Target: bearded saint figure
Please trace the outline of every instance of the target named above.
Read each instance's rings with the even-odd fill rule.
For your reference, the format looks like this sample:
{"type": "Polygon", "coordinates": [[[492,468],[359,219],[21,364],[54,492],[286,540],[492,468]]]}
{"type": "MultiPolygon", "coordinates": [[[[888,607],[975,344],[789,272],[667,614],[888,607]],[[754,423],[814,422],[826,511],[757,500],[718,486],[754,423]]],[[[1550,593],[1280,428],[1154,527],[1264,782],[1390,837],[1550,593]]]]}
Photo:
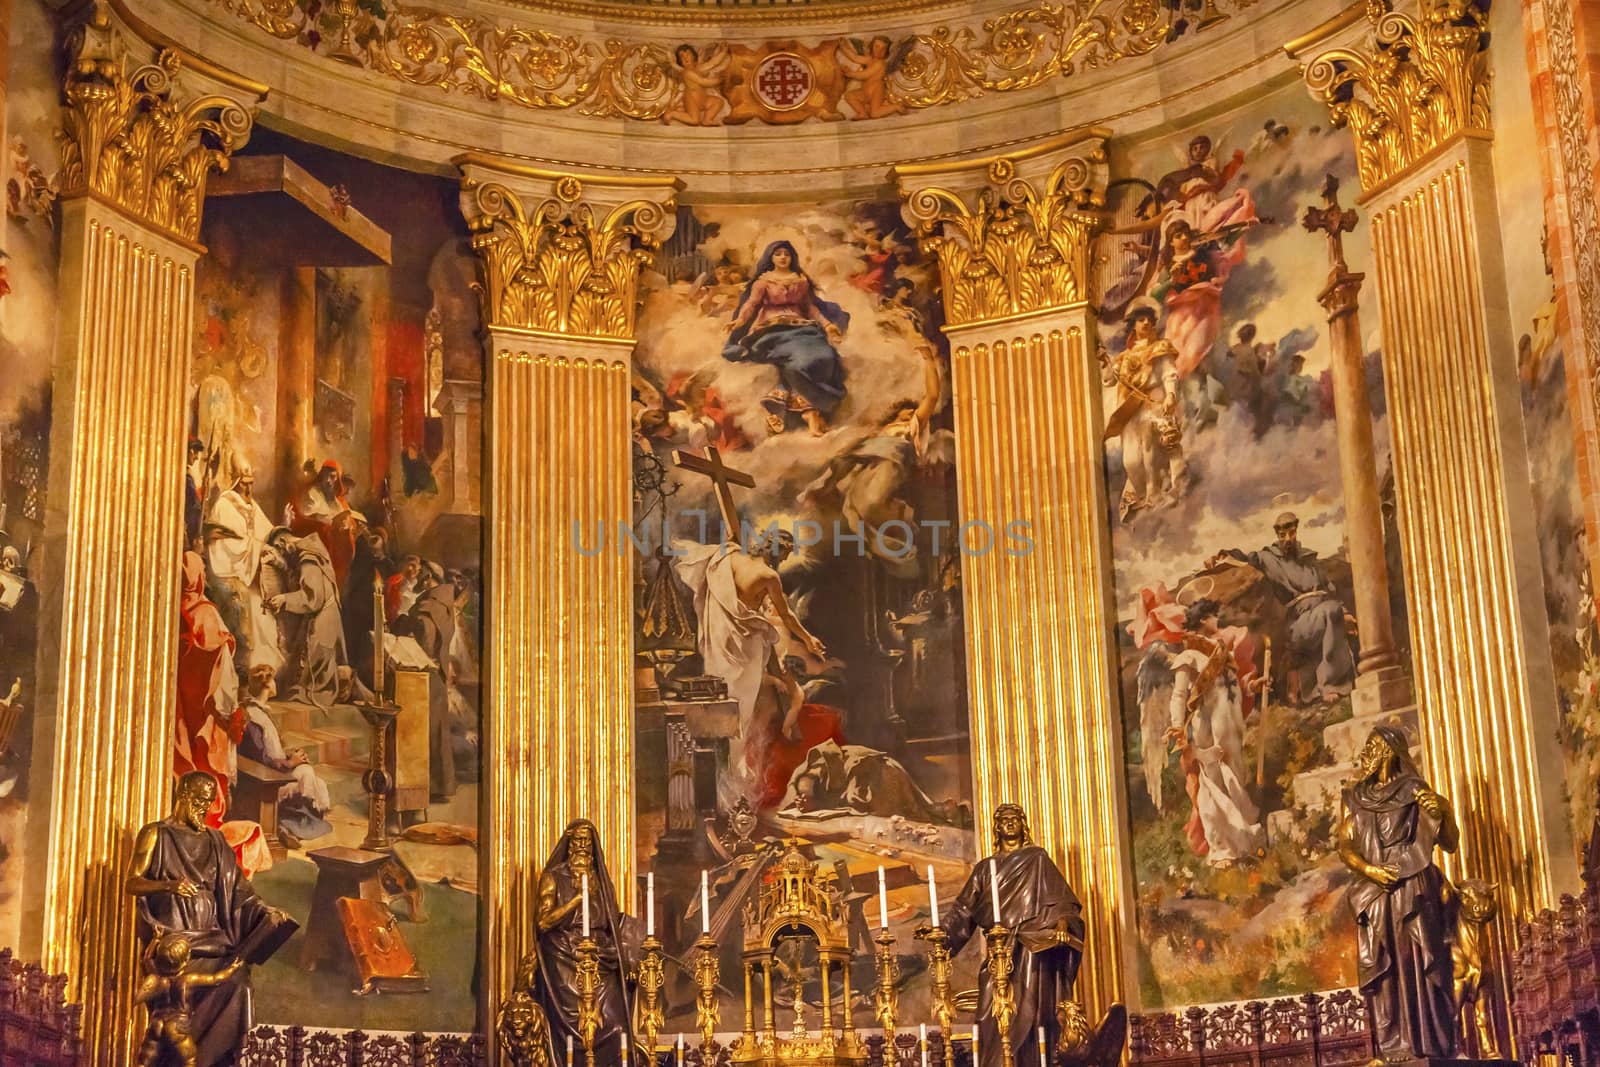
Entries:
{"type": "Polygon", "coordinates": [[[584,1047],[578,1028],[580,1007],[577,980],[578,947],[583,938],[584,889],[587,885],[590,938],[597,944],[601,987],[598,996],[600,1019],[594,1038],[594,1049],[615,1050],[625,1034],[631,1044],[632,995],[625,976],[636,968],[640,940],[636,919],[622,914],[612,879],[603,857],[596,827],[586,819],[571,821],[546,861],[538,886],[538,926],[535,995],[548,1020],[552,1062],[564,1062],[566,1041],[570,1037],[576,1049],[584,1047]]]}

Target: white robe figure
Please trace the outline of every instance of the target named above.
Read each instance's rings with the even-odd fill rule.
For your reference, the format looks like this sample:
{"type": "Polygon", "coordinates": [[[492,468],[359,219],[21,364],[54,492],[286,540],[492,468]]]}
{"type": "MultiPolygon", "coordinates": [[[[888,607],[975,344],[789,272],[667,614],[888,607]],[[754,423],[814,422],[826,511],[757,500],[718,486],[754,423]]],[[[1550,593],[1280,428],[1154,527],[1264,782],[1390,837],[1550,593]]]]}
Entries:
{"type": "Polygon", "coordinates": [[[220,495],[211,507],[207,522],[224,534],[210,541],[207,551],[211,573],[225,583],[238,599],[240,622],[253,661],[258,659],[279,669],[283,663],[277,620],[265,607],[259,579],[263,549],[272,525],[253,498],[247,499],[235,486],[220,495]]]}
{"type": "MultiPolygon", "coordinates": [[[[740,600],[733,576],[733,561],[739,550],[727,545],[703,545],[682,541],[674,542],[674,570],[693,595],[698,627],[698,643],[706,674],[722,678],[728,686],[729,696],[739,704],[741,739],[749,737],[752,716],[770,652],[779,643],[779,631],[762,611],[747,606],[740,600]]],[[[734,766],[742,765],[737,757],[734,766]]]]}
{"type": "Polygon", "coordinates": [[[1257,808],[1245,789],[1244,722],[1241,682],[1231,663],[1232,649],[1224,646],[1231,660],[1220,675],[1206,685],[1192,714],[1188,710],[1189,695],[1202,677],[1209,658],[1204,651],[1188,648],[1172,656],[1173,684],[1169,707],[1171,728],[1186,730],[1190,757],[1197,767],[1198,787],[1194,802],[1207,847],[1205,861],[1212,866],[1231,865],[1252,854],[1265,840],[1257,808]]]}
{"type": "Polygon", "coordinates": [[[288,767],[288,757],[276,725],[263,704],[252,698],[241,705],[250,722],[259,728],[262,752],[267,758],[264,763],[291,776],[294,780],[291,784],[283,786],[279,794],[280,800],[298,796],[307,798],[318,816],[330,811],[331,801],[327,786],[308,762],[288,767]]]}

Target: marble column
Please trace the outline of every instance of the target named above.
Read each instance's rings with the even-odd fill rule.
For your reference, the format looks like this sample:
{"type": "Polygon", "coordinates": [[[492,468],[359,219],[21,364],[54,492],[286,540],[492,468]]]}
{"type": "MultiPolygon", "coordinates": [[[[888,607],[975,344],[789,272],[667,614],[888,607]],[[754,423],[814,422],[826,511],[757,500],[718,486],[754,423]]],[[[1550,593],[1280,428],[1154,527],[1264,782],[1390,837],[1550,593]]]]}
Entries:
{"type": "Polygon", "coordinates": [[[482,947],[489,969],[482,1005],[490,1012],[511,989],[517,963],[534,945],[536,875],[570,819],[591,818],[625,907],[632,898],[634,830],[634,726],[632,706],[632,556],[621,550],[617,529],[631,518],[630,372],[640,269],[674,226],[677,180],[557,174],[469,154],[456,160],[463,177],[461,203],[479,259],[483,316],[489,343],[488,580],[485,730],[485,826],[482,887],[489,908],[482,947]],[[606,548],[591,551],[602,530],[606,548]]]}
{"type": "MultiPolygon", "coordinates": [[[[1369,5],[1367,21],[1342,30],[1343,39],[1297,42],[1311,92],[1329,104],[1332,122],[1352,132],[1365,204],[1371,221],[1396,485],[1425,767],[1434,786],[1454,800],[1462,825],[1460,853],[1449,863],[1452,875],[1498,881],[1502,916],[1556,904],[1556,886],[1575,883],[1575,855],[1561,807],[1562,757],[1549,717],[1557,703],[1537,553],[1538,533],[1531,496],[1491,156],[1485,12],[1440,0],[1424,0],[1416,17],[1369,5]]],[[[1502,921],[1489,928],[1504,960],[1516,924],[1502,921]]]]}
{"type": "Polygon", "coordinates": [[[59,637],[54,655],[43,657],[34,761],[52,775],[46,807],[48,870],[27,889],[44,968],[69,975],[68,999],[82,1001],[84,1046],[101,1065],[131,1064],[137,1015],[131,1003],[135,958],[132,902],[122,889],[135,828],[169,808],[188,387],[192,343],[194,270],[206,180],[249,135],[252,109],[267,90],[186,54],[144,40],[109,7],[98,3],[82,10],[64,84],[60,275],[52,433],[72,446],[52,449],[47,527],[50,588],[60,591],[42,622],[59,637]]]}
{"type": "Polygon", "coordinates": [[[1129,848],[1114,640],[1111,570],[1094,321],[1086,293],[1090,242],[1106,180],[1103,130],[1065,136],[1023,152],[946,164],[895,168],[904,216],[939,267],[952,358],[965,607],[974,782],[980,833],[997,804],[1016,801],[1028,809],[1036,841],[1051,852],[1084,902],[1088,944],[1077,990],[1092,1018],[1125,996],[1125,933],[1132,925],[1129,848]]]}
{"type": "Polygon", "coordinates": [[[1337,180],[1330,174],[1324,193],[1324,206],[1307,208],[1301,222],[1308,231],[1324,233],[1328,238],[1331,269],[1319,299],[1328,315],[1331,377],[1345,514],[1345,523],[1360,644],[1352,706],[1356,720],[1393,720],[1398,712],[1407,726],[1414,726],[1411,687],[1395,644],[1373,428],[1373,417],[1366,373],[1366,352],[1359,319],[1359,298],[1365,275],[1350,271],[1343,255],[1342,234],[1356,227],[1357,213],[1339,206],[1337,180]]]}

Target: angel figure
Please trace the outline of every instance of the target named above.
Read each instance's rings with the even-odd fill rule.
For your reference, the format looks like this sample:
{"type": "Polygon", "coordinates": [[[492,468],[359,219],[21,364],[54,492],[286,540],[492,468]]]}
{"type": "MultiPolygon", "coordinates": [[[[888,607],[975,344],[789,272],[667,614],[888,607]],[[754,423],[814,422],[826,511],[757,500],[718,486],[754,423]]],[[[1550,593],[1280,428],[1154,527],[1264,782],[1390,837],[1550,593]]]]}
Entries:
{"type": "Polygon", "coordinates": [[[897,48],[890,37],[880,35],[872,38],[864,47],[858,39],[842,39],[836,51],[836,58],[853,86],[843,94],[843,101],[850,105],[855,119],[874,119],[906,112],[904,104],[890,98],[887,86],[888,75],[895,73],[915,39],[908,37],[897,48]]]}
{"type": "Polygon", "coordinates": [[[1142,591],[1138,611],[1130,630],[1138,647],[1146,651],[1136,673],[1143,767],[1149,797],[1159,813],[1166,810],[1162,779],[1172,752],[1176,750],[1192,810],[1183,830],[1193,852],[1212,866],[1228,866],[1252,857],[1265,840],[1258,809],[1247,793],[1244,748],[1245,721],[1265,683],[1254,665],[1254,640],[1244,627],[1220,627],[1220,603],[1201,595],[1186,606],[1175,601],[1160,583],[1142,591]]]}
{"type": "Polygon", "coordinates": [[[715,126],[730,104],[721,89],[722,76],[731,56],[722,44],[708,46],[703,57],[695,46],[685,43],[676,47],[670,73],[675,73],[683,85],[683,91],[677,107],[665,113],[662,121],[666,123],[676,122],[696,126],[715,126]]]}

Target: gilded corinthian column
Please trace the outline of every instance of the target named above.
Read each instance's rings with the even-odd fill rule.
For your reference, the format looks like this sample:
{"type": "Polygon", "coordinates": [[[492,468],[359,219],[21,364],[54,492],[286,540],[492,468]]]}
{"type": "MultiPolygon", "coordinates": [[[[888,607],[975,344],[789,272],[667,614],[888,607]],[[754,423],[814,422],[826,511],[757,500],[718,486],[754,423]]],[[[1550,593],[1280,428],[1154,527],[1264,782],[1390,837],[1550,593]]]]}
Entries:
{"type": "Polygon", "coordinates": [[[96,3],[70,31],[60,140],[62,204],[53,412],[47,557],[49,598],[45,628],[58,644],[42,653],[36,767],[51,769],[47,796],[37,789],[31,833],[47,837],[48,868],[27,893],[25,925],[39,936],[44,967],[69,974],[69,998],[84,1001],[84,1044],[98,1063],[129,1063],[131,977],[135,970],[131,900],[121,889],[133,828],[166,813],[170,789],[187,389],[193,328],[192,295],[200,218],[208,173],[221,169],[252,129],[250,110],[266,91],[190,56],[143,41],[111,8],[96,3]]]}
{"type": "MultiPolygon", "coordinates": [[[[1418,691],[1421,738],[1431,781],[1454,800],[1462,818],[1462,842],[1455,873],[1499,881],[1502,907],[1511,916],[1554,903],[1555,885],[1574,882],[1574,855],[1560,808],[1560,760],[1555,729],[1556,701],[1537,553],[1538,533],[1531,498],[1491,159],[1485,11],[1453,0],[1423,0],[1416,15],[1399,14],[1375,2],[1348,47],[1294,46],[1318,51],[1305,69],[1311,91],[1328,103],[1333,122],[1352,131],[1372,231],[1399,517],[1418,691]]],[[[1503,921],[1492,928],[1505,938],[1516,924],[1503,921]]]]}
{"type": "Polygon", "coordinates": [[[537,877],[547,854],[571,818],[591,818],[624,901],[629,900],[633,866],[632,559],[620,549],[619,525],[631,519],[630,373],[640,270],[674,226],[676,179],[577,178],[470,155],[457,159],[463,177],[461,203],[479,259],[483,316],[490,346],[489,607],[486,629],[489,689],[485,721],[484,958],[492,973],[483,1003],[494,1006],[510,991],[518,961],[533,945],[537,877]]]}
{"type": "Polygon", "coordinates": [[[1106,176],[1103,131],[1072,133],[1025,152],[967,162],[895,168],[904,216],[938,264],[952,357],[960,509],[967,554],[963,571],[974,779],[980,813],[1010,800],[1028,809],[1036,839],[1058,859],[1084,903],[1089,932],[1079,991],[1093,1017],[1124,993],[1123,939],[1129,901],[1122,748],[1112,631],[1113,610],[1094,324],[1086,289],[1089,249],[1106,176]]]}

